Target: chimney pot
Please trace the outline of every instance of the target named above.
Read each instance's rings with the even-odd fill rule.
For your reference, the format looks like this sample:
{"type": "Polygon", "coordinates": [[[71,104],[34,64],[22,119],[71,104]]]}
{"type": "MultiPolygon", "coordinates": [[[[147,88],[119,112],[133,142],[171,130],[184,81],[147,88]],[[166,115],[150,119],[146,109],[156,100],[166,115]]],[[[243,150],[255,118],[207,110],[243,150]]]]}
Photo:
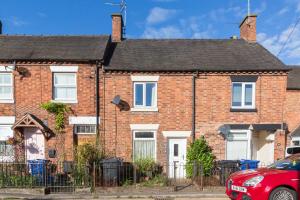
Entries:
{"type": "Polygon", "coordinates": [[[121,42],[123,38],[123,23],[122,14],[118,13],[117,13],[111,15],[112,17],[112,41],[115,42],[121,42]]]}
{"type": "Polygon", "coordinates": [[[2,33],[2,21],[0,19],[0,36],[2,33]]]}
{"type": "Polygon", "coordinates": [[[249,15],[247,15],[242,22],[239,27],[240,29],[240,37],[245,40],[249,42],[256,42],[256,23],[257,15],[253,14],[249,15]]]}

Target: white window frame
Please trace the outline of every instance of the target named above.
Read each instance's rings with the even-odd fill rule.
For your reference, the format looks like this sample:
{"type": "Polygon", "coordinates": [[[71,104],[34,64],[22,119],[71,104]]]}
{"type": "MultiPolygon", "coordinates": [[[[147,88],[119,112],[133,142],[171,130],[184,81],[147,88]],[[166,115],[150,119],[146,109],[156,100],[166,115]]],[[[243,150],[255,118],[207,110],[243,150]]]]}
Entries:
{"type": "MultiPolygon", "coordinates": [[[[238,130],[230,130],[229,133],[245,133],[248,135],[244,138],[240,138],[232,140],[235,141],[243,141],[247,140],[247,158],[245,159],[251,159],[252,155],[251,147],[252,139],[252,131],[250,130],[240,129],[238,130]]],[[[228,137],[227,135],[225,142],[225,157],[227,160],[227,153],[228,137]]]]}
{"type": "Polygon", "coordinates": [[[75,125],[74,126],[75,130],[74,131],[76,135],[95,135],[97,131],[96,126],[95,124],[77,124],[75,125]],[[95,132],[85,133],[81,132],[77,132],[77,127],[79,126],[94,126],[95,128],[95,132]]]}
{"type": "Polygon", "coordinates": [[[134,151],[135,153],[134,145],[134,141],[143,141],[147,140],[150,141],[148,140],[154,141],[154,161],[158,160],[157,159],[157,131],[155,130],[133,130],[132,133],[133,133],[132,140],[132,152],[133,162],[135,158],[134,151]],[[153,134],[153,138],[137,138],[136,139],[135,134],[139,132],[152,132],[153,134]]]}
{"type": "Polygon", "coordinates": [[[137,81],[133,82],[133,109],[132,107],[131,111],[158,111],[157,104],[158,97],[157,94],[158,86],[157,82],[153,81],[137,81]],[[146,84],[149,84],[147,83],[151,84],[155,84],[155,91],[154,95],[155,95],[154,105],[150,106],[146,106],[146,84]],[[136,105],[136,85],[138,84],[142,84],[143,86],[143,105],[136,105]]]}
{"type": "MultiPolygon", "coordinates": [[[[78,103],[78,90],[77,77],[77,73],[75,72],[54,72],[52,73],[53,78],[53,82],[52,86],[53,90],[52,95],[53,100],[51,100],[55,102],[68,103],[78,103]],[[76,94],[76,98],[74,99],[55,99],[55,88],[57,87],[55,83],[55,75],[57,74],[74,74],[75,76],[75,82],[76,94]]],[[[65,87],[74,88],[74,86],[68,85],[59,85],[59,87],[65,87]]]]}
{"type": "Polygon", "coordinates": [[[0,87],[2,86],[7,87],[11,87],[11,97],[9,99],[1,98],[1,94],[0,97],[0,103],[14,103],[14,83],[13,74],[11,73],[4,73],[0,72],[0,75],[10,75],[11,80],[11,84],[1,84],[0,87]]]}
{"type": "Polygon", "coordinates": [[[236,109],[255,109],[255,104],[256,88],[256,83],[254,82],[232,82],[231,87],[231,108],[236,109]],[[242,89],[241,106],[233,106],[233,95],[234,97],[233,90],[233,85],[236,84],[242,84],[242,89]],[[245,91],[246,85],[252,85],[252,105],[245,105],[245,91]]]}

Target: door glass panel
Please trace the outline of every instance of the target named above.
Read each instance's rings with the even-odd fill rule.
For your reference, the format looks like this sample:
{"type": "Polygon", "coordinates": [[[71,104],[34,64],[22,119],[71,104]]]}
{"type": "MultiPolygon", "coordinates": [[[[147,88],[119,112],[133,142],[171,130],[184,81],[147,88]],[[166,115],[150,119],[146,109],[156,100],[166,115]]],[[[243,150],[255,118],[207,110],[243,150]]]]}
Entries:
{"type": "Polygon", "coordinates": [[[174,157],[178,157],[178,152],[179,148],[178,150],[178,144],[174,144],[174,157]]]}

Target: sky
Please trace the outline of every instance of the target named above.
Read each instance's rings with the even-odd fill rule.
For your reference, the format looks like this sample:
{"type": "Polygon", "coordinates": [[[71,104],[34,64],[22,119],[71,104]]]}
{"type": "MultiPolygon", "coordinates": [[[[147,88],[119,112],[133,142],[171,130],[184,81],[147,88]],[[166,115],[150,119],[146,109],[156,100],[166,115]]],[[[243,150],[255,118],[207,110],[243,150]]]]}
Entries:
{"type": "MultiPolygon", "coordinates": [[[[127,11],[126,38],[180,38],[215,39],[227,39],[234,35],[239,36],[239,24],[247,13],[247,0],[127,0],[127,11]]],[[[0,19],[3,24],[3,34],[10,34],[43,35],[86,35],[107,34],[111,34],[111,14],[119,11],[119,7],[107,5],[107,1],[117,3],[121,0],[0,0],[0,19]]],[[[294,28],[296,23],[300,16],[300,0],[251,0],[251,13],[258,14],[257,25],[257,37],[259,42],[282,60],[286,64],[300,64],[300,23],[294,28]]]]}

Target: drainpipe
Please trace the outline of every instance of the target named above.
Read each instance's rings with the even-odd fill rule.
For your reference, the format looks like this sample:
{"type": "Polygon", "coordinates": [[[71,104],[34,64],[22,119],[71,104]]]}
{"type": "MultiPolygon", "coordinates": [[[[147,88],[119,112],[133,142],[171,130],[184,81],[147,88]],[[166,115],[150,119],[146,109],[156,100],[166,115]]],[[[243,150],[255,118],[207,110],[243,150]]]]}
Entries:
{"type": "Polygon", "coordinates": [[[196,137],[195,128],[196,130],[195,125],[196,111],[195,107],[196,103],[196,80],[198,72],[195,74],[193,74],[192,79],[192,142],[194,142],[196,137]]]}
{"type": "Polygon", "coordinates": [[[96,146],[99,147],[100,141],[99,142],[100,138],[99,125],[99,115],[100,111],[99,98],[99,81],[100,77],[99,72],[99,68],[101,67],[101,63],[100,62],[96,62],[96,146]]]}

